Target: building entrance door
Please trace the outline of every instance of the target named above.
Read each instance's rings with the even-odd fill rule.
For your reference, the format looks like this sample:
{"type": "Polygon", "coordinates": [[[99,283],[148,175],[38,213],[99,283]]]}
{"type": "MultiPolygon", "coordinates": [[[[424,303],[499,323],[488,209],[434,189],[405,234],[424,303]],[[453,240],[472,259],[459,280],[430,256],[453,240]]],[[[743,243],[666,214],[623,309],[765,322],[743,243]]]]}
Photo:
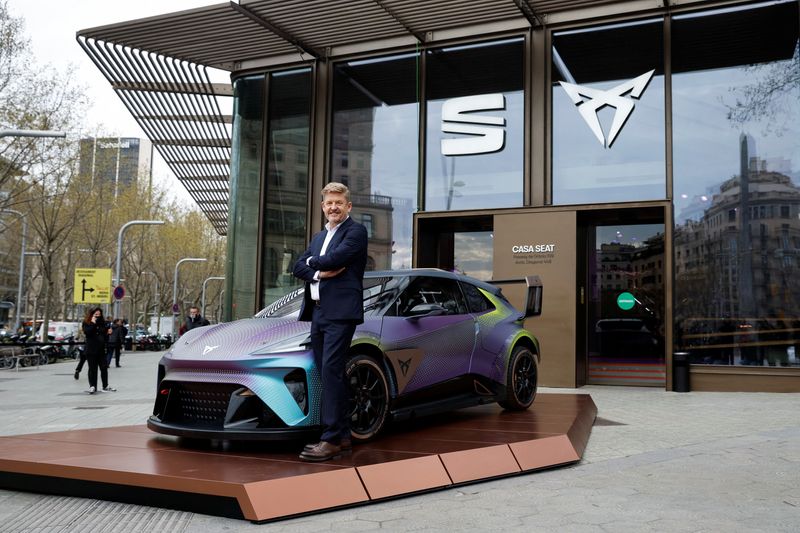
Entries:
{"type": "Polygon", "coordinates": [[[585,326],[584,346],[586,353],[586,383],[594,384],[650,386],[664,387],[666,376],[664,330],[664,223],[606,224],[595,222],[583,226],[586,258],[584,276],[584,286],[580,288],[585,326]]]}

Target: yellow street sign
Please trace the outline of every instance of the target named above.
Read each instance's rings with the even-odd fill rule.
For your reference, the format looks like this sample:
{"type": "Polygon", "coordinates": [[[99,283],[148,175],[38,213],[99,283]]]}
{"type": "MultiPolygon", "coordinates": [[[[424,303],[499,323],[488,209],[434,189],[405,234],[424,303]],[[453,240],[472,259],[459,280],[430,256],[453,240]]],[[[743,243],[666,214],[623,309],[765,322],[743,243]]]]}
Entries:
{"type": "Polygon", "coordinates": [[[102,304],[111,303],[112,289],[112,276],[111,269],[96,268],[78,268],[75,270],[74,283],[74,303],[91,303],[102,304]]]}

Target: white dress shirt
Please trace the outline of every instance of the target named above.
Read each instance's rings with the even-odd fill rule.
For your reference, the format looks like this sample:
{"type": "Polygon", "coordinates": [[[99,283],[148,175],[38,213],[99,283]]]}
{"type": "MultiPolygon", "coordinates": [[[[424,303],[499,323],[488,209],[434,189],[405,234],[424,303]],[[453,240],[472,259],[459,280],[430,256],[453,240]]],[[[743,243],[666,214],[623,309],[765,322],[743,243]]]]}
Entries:
{"type": "MultiPolygon", "coordinates": [[[[324,242],[319,255],[321,256],[325,254],[330,242],[338,229],[344,221],[330,230],[330,223],[326,223],[325,227],[327,232],[324,242]]],[[[320,271],[316,271],[314,275],[315,282],[312,282],[310,286],[312,300],[319,301],[320,297],[319,290],[319,279],[320,271]]],[[[310,259],[308,257],[307,262],[307,266],[310,259]]],[[[347,220],[348,216],[345,220],[347,220]]]]}

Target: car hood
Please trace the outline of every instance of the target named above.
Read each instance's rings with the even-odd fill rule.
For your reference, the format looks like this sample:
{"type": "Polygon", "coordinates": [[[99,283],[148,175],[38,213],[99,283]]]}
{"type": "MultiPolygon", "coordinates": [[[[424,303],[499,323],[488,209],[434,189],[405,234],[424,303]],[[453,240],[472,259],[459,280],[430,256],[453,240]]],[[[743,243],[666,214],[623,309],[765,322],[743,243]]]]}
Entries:
{"type": "Polygon", "coordinates": [[[294,317],[288,318],[258,318],[246,319],[193,329],[184,335],[174,344],[169,356],[174,359],[211,360],[226,360],[237,359],[261,351],[268,351],[270,346],[283,344],[296,338],[298,346],[310,334],[310,322],[300,322],[294,317]]]}

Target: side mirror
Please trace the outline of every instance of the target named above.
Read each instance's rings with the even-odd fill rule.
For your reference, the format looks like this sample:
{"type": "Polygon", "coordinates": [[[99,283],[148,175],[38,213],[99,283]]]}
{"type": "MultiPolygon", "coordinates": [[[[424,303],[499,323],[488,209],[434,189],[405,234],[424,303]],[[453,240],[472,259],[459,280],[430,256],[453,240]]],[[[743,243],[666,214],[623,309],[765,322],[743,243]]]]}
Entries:
{"type": "Polygon", "coordinates": [[[541,314],[542,310],[543,285],[539,276],[526,276],[525,281],[527,286],[527,290],[525,306],[525,317],[538,316],[541,314]]]}
{"type": "Polygon", "coordinates": [[[428,303],[424,304],[419,304],[415,306],[409,311],[409,315],[407,318],[414,320],[425,317],[432,316],[437,316],[446,314],[447,310],[441,305],[434,303],[428,303]]]}

